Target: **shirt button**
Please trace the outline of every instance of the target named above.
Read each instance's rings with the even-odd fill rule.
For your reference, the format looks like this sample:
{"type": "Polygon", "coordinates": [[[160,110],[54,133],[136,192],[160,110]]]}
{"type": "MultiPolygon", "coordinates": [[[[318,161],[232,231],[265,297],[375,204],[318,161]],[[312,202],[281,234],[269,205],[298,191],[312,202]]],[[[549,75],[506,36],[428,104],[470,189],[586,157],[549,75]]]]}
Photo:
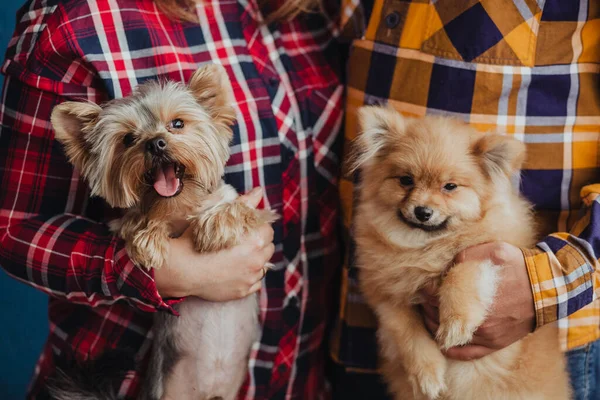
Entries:
{"type": "Polygon", "coordinates": [[[284,164],[288,164],[292,161],[293,157],[292,158],[292,153],[290,150],[286,149],[281,154],[281,158],[284,164]]]}
{"type": "Polygon", "coordinates": [[[284,364],[280,364],[278,367],[278,371],[281,373],[285,373],[287,369],[286,365],[284,364]]]}
{"type": "Polygon", "coordinates": [[[269,84],[274,87],[278,85],[279,81],[279,79],[275,77],[270,77],[268,80],[269,84]]]}
{"type": "Polygon", "coordinates": [[[376,98],[372,97],[367,97],[369,98],[366,98],[365,103],[368,105],[372,105],[370,106],[376,105],[380,105],[380,103],[376,98]]]}
{"type": "Polygon", "coordinates": [[[385,19],[386,26],[390,29],[394,29],[395,28],[399,25],[400,21],[400,15],[398,12],[394,11],[386,16],[385,19]]]}

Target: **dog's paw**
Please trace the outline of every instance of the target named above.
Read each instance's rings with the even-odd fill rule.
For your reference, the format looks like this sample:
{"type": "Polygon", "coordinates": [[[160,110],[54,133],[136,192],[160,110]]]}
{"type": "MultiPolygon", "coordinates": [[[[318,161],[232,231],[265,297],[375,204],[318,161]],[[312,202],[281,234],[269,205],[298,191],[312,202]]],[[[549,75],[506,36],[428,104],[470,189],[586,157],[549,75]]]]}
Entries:
{"type": "Polygon", "coordinates": [[[442,320],[438,329],[436,336],[436,340],[442,349],[446,350],[452,347],[464,345],[472,341],[474,333],[478,326],[471,326],[458,318],[454,319],[442,320]]]}
{"type": "Polygon", "coordinates": [[[273,222],[277,219],[277,215],[270,210],[257,210],[247,205],[241,201],[236,201],[229,203],[222,203],[189,218],[191,222],[191,227],[193,231],[195,249],[200,252],[211,252],[232,247],[241,242],[243,236],[252,231],[257,229],[260,225],[273,222]]]}
{"type": "Polygon", "coordinates": [[[214,252],[235,246],[240,241],[243,234],[243,230],[232,225],[233,221],[227,221],[225,214],[212,214],[207,214],[191,219],[191,227],[193,234],[193,241],[195,250],[202,253],[209,252],[214,252]]]}
{"type": "Polygon", "coordinates": [[[161,240],[162,236],[147,234],[143,230],[133,237],[133,242],[127,244],[126,248],[129,256],[137,266],[142,266],[148,269],[153,268],[160,268],[164,264],[167,253],[166,240],[161,240]]]}
{"type": "Polygon", "coordinates": [[[443,354],[432,343],[432,347],[426,346],[415,350],[417,353],[411,364],[405,366],[411,384],[416,393],[420,393],[431,400],[438,399],[442,393],[446,390],[445,377],[447,366],[447,361],[443,354]]]}
{"type": "Polygon", "coordinates": [[[445,363],[433,363],[435,364],[430,364],[418,370],[413,374],[409,376],[409,379],[414,388],[431,400],[438,399],[446,389],[444,377],[446,370],[445,363]]]}
{"type": "Polygon", "coordinates": [[[498,280],[497,268],[489,261],[483,262],[467,262],[456,265],[448,274],[440,287],[439,293],[440,309],[439,307],[440,323],[436,339],[442,349],[464,345],[471,341],[476,330],[484,321],[493,302],[498,280]]]}

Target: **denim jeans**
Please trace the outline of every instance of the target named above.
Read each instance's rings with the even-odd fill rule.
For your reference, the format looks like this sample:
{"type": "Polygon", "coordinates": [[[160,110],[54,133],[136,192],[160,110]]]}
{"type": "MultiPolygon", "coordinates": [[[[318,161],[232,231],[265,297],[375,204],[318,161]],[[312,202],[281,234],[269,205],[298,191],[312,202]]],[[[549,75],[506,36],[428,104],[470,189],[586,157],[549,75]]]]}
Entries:
{"type": "MultiPolygon", "coordinates": [[[[600,400],[600,340],[572,350],[567,353],[567,361],[573,392],[573,400],[600,400]]],[[[351,373],[345,372],[343,368],[331,362],[328,376],[333,388],[333,400],[390,400],[391,396],[386,393],[386,386],[378,375],[351,373]]]]}
{"type": "Polygon", "coordinates": [[[567,360],[571,383],[573,390],[573,400],[600,400],[600,340],[574,349],[567,353],[567,360]]]}

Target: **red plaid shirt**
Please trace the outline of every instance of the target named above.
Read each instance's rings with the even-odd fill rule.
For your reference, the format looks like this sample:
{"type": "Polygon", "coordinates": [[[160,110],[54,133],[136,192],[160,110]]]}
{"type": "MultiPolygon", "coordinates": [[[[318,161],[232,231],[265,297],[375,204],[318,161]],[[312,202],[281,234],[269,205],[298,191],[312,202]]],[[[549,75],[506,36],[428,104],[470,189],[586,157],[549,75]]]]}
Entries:
{"type": "MultiPolygon", "coordinates": [[[[6,76],[0,107],[0,265],[10,275],[49,294],[50,335],[37,366],[29,397],[46,398],[45,381],[66,360],[83,361],[101,356],[108,349],[130,350],[137,365],[121,377],[120,397],[134,399],[140,384],[138,371],[144,364],[150,342],[153,311],[172,312],[171,304],[158,294],[152,274],[132,266],[121,240],[110,234],[105,223],[112,212],[100,199],[90,198],[87,186],[66,160],[61,147],[54,140],[49,118],[53,107],[66,99],[99,102],[128,95],[138,83],[158,77],[186,81],[201,63],[214,62],[225,66],[235,92],[238,117],[226,179],[242,193],[258,185],[266,189],[264,203],[284,216],[275,226],[276,269],[268,274],[260,298],[263,331],[261,341],[252,351],[248,377],[239,398],[274,399],[318,399],[325,395],[323,337],[328,317],[332,279],[338,267],[336,225],[338,156],[336,151],[342,112],[342,89],[334,68],[337,50],[332,39],[331,21],[315,14],[287,23],[261,25],[262,17],[254,0],[201,1],[197,9],[200,23],[177,23],[166,18],[150,0],[31,0],[18,12],[16,32],[9,45],[2,71],[6,76]]],[[[123,365],[133,365],[131,357],[123,365]]]]}

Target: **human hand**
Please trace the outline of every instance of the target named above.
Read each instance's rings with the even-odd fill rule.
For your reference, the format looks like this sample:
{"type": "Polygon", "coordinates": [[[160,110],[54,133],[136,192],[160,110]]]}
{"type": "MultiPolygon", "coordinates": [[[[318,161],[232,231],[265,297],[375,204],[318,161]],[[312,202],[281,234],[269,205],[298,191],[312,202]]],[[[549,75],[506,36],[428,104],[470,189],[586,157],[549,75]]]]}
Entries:
{"type": "MultiPolygon", "coordinates": [[[[272,227],[268,224],[263,224],[255,231],[245,236],[241,243],[231,248],[212,253],[199,253],[194,250],[191,229],[187,229],[179,238],[170,239],[168,257],[163,267],[154,271],[156,285],[159,293],[163,298],[174,297],[196,296],[211,301],[227,301],[245,297],[259,290],[262,285],[262,279],[266,270],[262,270],[274,254],[273,237],[274,233],[272,227]]],[[[262,191],[255,189],[244,196],[240,196],[240,200],[252,207],[257,207],[262,197],[262,191]]]]}
{"type": "MultiPolygon", "coordinates": [[[[483,324],[475,332],[472,342],[467,345],[448,349],[445,353],[449,358],[460,360],[471,360],[481,358],[493,352],[504,348],[521,339],[534,330],[535,326],[535,312],[533,296],[523,254],[519,248],[504,242],[494,242],[468,248],[456,257],[455,262],[491,260],[499,269],[500,280],[498,284],[496,297],[487,317],[483,324]]],[[[427,301],[422,305],[424,322],[427,328],[434,337],[439,325],[439,302],[435,291],[430,287],[425,287],[422,292],[427,301]]]]}

